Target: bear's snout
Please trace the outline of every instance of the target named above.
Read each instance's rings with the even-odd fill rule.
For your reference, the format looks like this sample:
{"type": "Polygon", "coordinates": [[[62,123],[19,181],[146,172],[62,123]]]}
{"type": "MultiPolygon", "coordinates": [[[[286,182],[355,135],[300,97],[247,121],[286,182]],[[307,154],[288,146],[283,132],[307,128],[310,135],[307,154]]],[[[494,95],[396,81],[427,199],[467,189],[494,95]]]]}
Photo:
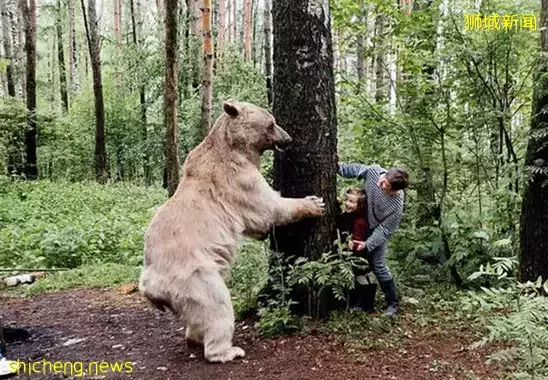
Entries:
{"type": "Polygon", "coordinates": [[[282,146],[287,145],[292,142],[292,139],[290,135],[283,129],[277,125],[276,126],[276,133],[275,144],[279,146],[282,146]]]}

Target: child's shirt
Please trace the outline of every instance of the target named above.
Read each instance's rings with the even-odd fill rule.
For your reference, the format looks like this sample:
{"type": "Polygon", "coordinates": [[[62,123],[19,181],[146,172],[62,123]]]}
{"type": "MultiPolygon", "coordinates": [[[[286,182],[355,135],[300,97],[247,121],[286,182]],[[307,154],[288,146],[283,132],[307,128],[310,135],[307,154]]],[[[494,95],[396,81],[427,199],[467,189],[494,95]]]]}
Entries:
{"type": "Polygon", "coordinates": [[[338,226],[341,236],[342,241],[346,241],[346,240],[350,235],[352,240],[361,241],[366,241],[367,232],[369,228],[365,213],[361,212],[354,212],[350,213],[342,213],[339,220],[338,226]]]}

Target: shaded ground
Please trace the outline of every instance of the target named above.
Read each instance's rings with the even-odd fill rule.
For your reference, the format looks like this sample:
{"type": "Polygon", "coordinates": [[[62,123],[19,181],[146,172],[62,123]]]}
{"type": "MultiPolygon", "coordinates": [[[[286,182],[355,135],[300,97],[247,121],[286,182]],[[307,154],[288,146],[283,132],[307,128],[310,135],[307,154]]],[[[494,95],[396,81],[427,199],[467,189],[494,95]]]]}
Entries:
{"type": "MultiPolygon", "coordinates": [[[[169,315],[152,311],[137,293],[127,295],[115,290],[94,290],[80,289],[22,299],[0,299],[0,311],[5,325],[24,327],[32,334],[27,340],[7,343],[9,359],[32,360],[98,362],[133,361],[133,372],[85,376],[84,378],[175,379],[214,379],[218,380],[271,379],[330,379],[334,380],[353,379],[392,379],[401,380],[440,379],[479,379],[496,378],[496,370],[484,364],[485,350],[470,351],[465,348],[474,340],[467,328],[449,326],[450,330],[431,327],[420,327],[410,322],[410,315],[401,315],[397,322],[404,333],[398,339],[397,348],[379,349],[359,349],[335,336],[317,333],[307,335],[265,339],[258,336],[251,323],[237,323],[235,343],[246,350],[246,358],[227,364],[205,364],[200,347],[187,347],[181,326],[169,315]],[[85,339],[79,342],[73,339],[85,339]]],[[[21,375],[16,378],[64,379],[62,374],[50,373],[46,375],[21,375]]]]}

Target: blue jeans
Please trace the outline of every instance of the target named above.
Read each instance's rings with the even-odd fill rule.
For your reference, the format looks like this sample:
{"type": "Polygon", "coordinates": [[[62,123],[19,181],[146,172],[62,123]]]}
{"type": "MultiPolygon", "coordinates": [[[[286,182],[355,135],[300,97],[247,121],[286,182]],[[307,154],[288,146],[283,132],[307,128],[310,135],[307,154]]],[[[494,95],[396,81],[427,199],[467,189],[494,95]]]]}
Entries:
{"type": "Polygon", "coordinates": [[[372,270],[378,282],[384,282],[392,280],[392,276],[386,264],[386,243],[378,247],[368,254],[367,259],[372,270]]]}

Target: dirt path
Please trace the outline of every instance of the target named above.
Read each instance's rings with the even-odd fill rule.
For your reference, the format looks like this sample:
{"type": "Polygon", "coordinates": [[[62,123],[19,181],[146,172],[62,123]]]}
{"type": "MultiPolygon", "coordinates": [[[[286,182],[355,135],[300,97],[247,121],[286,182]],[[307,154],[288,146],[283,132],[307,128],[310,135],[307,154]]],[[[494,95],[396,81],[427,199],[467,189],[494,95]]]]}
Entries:
{"type": "MultiPolygon", "coordinates": [[[[5,325],[24,327],[32,334],[27,340],[8,343],[8,352],[10,359],[32,360],[97,362],[102,361],[129,361],[134,363],[132,373],[84,376],[85,379],[118,378],[151,380],[178,379],[213,379],[217,380],[272,379],[330,379],[334,380],[361,379],[394,379],[398,380],[443,379],[480,379],[495,378],[493,369],[483,364],[485,351],[470,351],[465,348],[472,340],[467,331],[430,329],[407,325],[405,315],[399,317],[408,331],[399,343],[400,348],[377,350],[352,349],[337,337],[320,334],[264,339],[259,337],[253,327],[245,323],[237,323],[235,343],[246,350],[247,358],[223,365],[205,363],[199,347],[187,347],[181,327],[171,316],[163,315],[149,309],[137,294],[126,295],[114,290],[92,290],[82,289],[22,299],[0,299],[1,311],[5,325]],[[79,342],[73,339],[85,339],[79,342]]],[[[16,378],[64,379],[62,374],[50,373],[46,375],[21,375],[16,378]]]]}

